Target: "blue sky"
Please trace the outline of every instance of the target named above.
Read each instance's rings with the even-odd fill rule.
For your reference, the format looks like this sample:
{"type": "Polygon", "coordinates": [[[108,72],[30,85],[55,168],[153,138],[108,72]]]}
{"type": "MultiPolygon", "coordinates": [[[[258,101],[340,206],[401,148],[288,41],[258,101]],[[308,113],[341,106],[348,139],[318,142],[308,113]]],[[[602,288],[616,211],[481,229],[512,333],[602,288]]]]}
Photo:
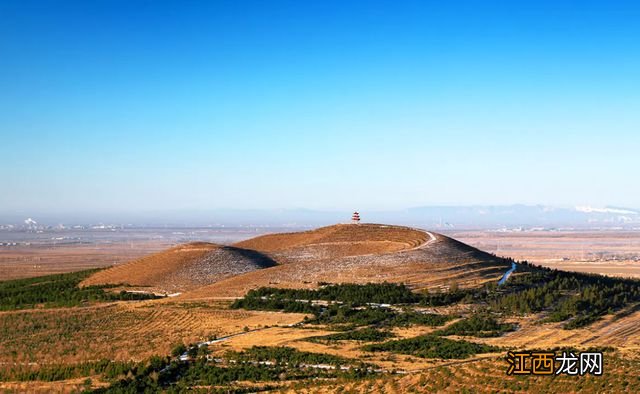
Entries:
{"type": "Polygon", "coordinates": [[[1,160],[0,211],[116,211],[235,208],[392,209],[419,205],[494,204],[618,205],[640,208],[640,69],[640,7],[633,2],[587,1],[484,2],[208,1],[165,2],[159,1],[4,1],[0,3],[0,149],[1,160]]]}

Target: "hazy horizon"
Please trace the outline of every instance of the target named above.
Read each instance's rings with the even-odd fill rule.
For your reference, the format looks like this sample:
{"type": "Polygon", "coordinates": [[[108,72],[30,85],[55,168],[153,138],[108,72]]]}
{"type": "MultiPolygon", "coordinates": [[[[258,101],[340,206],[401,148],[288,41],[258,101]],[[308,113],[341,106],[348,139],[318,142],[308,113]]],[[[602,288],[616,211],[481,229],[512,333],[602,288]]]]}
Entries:
{"type": "MultiPolygon", "coordinates": [[[[611,228],[624,227],[630,229],[640,229],[640,210],[622,207],[593,207],[589,206],[569,207],[538,205],[507,205],[491,206],[473,205],[471,206],[424,206],[395,210],[359,210],[363,222],[407,225],[442,228],[482,228],[486,229],[506,227],[581,228],[611,228]]],[[[237,209],[133,211],[109,212],[63,212],[59,213],[25,212],[0,213],[0,225],[17,225],[16,229],[25,228],[36,229],[42,226],[71,225],[94,225],[98,224],[136,226],[204,227],[211,226],[264,226],[271,227],[286,226],[311,227],[350,222],[352,210],[319,210],[296,208],[286,209],[237,209]]]]}

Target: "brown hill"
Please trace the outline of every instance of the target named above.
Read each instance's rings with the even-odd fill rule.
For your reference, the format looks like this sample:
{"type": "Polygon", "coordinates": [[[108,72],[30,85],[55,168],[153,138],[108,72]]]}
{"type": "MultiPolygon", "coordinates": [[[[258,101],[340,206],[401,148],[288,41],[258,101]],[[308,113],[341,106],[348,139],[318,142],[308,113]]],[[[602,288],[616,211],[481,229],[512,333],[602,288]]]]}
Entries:
{"type": "Polygon", "coordinates": [[[242,242],[236,246],[259,248],[277,261],[285,263],[277,266],[232,277],[183,295],[184,298],[235,297],[244,295],[248,290],[263,286],[288,287],[315,287],[320,282],[338,283],[403,282],[417,289],[447,287],[455,284],[462,287],[475,286],[490,280],[497,281],[510,266],[509,262],[442,235],[404,227],[375,225],[338,225],[302,233],[269,235],[242,242]]]}
{"type": "Polygon", "coordinates": [[[172,293],[188,291],[184,296],[190,298],[242,296],[250,289],[262,286],[295,287],[314,287],[320,282],[338,283],[403,282],[416,288],[447,287],[454,283],[460,286],[473,286],[488,280],[496,280],[510,267],[508,262],[442,235],[406,227],[374,224],[336,225],[303,232],[265,235],[229,246],[224,246],[207,243],[195,243],[183,245],[96,273],[84,281],[81,285],[124,284],[149,290],[172,293]]]}
{"type": "Polygon", "coordinates": [[[167,250],[98,272],[81,283],[82,286],[107,284],[126,284],[133,287],[143,287],[147,290],[172,293],[188,290],[214,283],[222,279],[259,269],[274,266],[275,262],[259,252],[235,247],[217,245],[211,243],[199,242],[177,246],[167,250]]]}
{"type": "Polygon", "coordinates": [[[387,253],[410,249],[425,243],[430,237],[423,231],[406,227],[375,224],[363,224],[357,225],[339,224],[309,231],[293,233],[270,234],[239,242],[235,246],[258,251],[268,254],[279,263],[284,264],[301,261],[340,258],[350,256],[387,253]]]}

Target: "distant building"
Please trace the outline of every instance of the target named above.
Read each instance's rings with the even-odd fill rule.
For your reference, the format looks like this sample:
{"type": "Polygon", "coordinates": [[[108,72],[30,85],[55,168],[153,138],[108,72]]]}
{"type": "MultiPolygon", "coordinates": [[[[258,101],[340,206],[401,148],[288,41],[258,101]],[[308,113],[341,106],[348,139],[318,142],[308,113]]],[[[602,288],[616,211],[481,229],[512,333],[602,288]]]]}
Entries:
{"type": "Polygon", "coordinates": [[[360,216],[358,212],[354,212],[351,219],[353,224],[359,224],[360,220],[360,216]]]}

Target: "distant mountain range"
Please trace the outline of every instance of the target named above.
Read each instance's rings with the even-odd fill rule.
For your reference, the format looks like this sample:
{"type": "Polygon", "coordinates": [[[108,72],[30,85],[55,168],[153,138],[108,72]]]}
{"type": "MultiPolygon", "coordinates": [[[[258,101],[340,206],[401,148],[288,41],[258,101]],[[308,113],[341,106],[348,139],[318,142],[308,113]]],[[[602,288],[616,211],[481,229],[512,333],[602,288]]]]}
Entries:
{"type": "MultiPolygon", "coordinates": [[[[592,207],[588,206],[566,207],[559,207],[540,205],[501,205],[489,206],[478,205],[474,206],[428,206],[416,207],[403,210],[377,211],[360,211],[363,222],[390,223],[430,228],[481,228],[486,229],[531,227],[558,228],[611,228],[615,227],[630,228],[640,228],[640,210],[619,207],[592,207]]],[[[352,211],[327,211],[303,209],[266,210],[216,209],[218,210],[164,211],[114,214],[57,214],[17,213],[9,215],[0,215],[0,224],[14,224],[18,227],[24,226],[25,220],[36,221],[41,225],[53,226],[61,223],[67,225],[82,224],[87,225],[100,223],[139,226],[170,226],[181,227],[204,226],[270,226],[311,227],[330,224],[349,222],[352,211]]]]}
{"type": "Polygon", "coordinates": [[[421,207],[409,209],[410,215],[421,221],[442,226],[491,228],[496,227],[557,227],[575,227],[579,228],[608,227],[640,227],[640,211],[631,209],[615,207],[607,207],[599,208],[582,206],[569,208],[538,205],[510,205],[508,206],[469,206],[447,207],[421,207]]]}

